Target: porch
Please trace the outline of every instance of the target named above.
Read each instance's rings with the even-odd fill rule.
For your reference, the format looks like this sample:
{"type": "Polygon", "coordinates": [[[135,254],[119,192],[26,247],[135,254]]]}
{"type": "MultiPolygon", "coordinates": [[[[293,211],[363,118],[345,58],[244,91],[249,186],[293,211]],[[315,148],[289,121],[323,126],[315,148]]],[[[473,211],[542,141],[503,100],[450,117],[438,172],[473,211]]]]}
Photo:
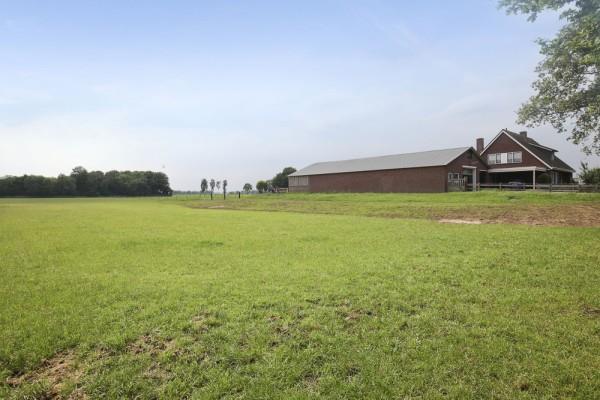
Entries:
{"type": "MultiPolygon", "coordinates": [[[[548,171],[546,168],[536,167],[518,167],[516,168],[493,168],[488,170],[481,178],[481,182],[489,184],[507,184],[512,182],[516,182],[531,186],[535,189],[536,184],[543,183],[551,183],[543,180],[549,180],[548,175],[548,171]],[[540,182],[540,175],[545,174],[542,180],[545,182],[540,182]]],[[[560,182],[552,182],[556,184],[560,182]]]]}

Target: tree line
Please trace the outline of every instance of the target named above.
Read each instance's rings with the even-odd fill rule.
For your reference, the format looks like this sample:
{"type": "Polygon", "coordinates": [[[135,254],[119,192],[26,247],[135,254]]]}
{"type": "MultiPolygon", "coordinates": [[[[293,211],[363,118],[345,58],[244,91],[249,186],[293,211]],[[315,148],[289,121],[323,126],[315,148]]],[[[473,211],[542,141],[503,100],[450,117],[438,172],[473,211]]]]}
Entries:
{"type": "Polygon", "coordinates": [[[105,173],[101,171],[88,171],[83,167],[74,167],[70,175],[61,174],[56,177],[47,177],[35,175],[9,176],[0,179],[0,196],[52,197],[77,196],[95,197],[100,196],[171,196],[173,192],[169,184],[168,176],[162,172],[142,171],[120,171],[112,170],[105,173]]]}
{"type": "MultiPolygon", "coordinates": [[[[268,180],[259,180],[256,184],[256,189],[259,193],[276,191],[277,189],[289,187],[289,180],[288,176],[296,171],[296,169],[292,167],[286,167],[280,172],[275,175],[272,179],[268,180]]],[[[245,184],[250,186],[251,191],[251,184],[245,184]]]]}

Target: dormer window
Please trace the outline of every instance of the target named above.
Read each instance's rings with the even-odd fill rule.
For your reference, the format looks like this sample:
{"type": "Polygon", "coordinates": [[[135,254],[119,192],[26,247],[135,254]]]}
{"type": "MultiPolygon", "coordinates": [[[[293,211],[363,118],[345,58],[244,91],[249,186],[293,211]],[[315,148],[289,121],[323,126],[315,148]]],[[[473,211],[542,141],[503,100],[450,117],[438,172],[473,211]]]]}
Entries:
{"type": "Polygon", "coordinates": [[[522,163],[522,152],[518,151],[519,152],[498,153],[488,154],[488,164],[492,165],[499,164],[505,164],[522,163]]]}

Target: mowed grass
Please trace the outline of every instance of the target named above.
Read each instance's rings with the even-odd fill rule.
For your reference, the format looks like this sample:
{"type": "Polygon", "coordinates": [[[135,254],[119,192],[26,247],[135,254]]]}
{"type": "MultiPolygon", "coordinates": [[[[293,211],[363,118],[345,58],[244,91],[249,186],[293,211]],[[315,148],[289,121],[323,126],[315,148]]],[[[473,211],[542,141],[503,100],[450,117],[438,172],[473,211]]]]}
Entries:
{"type": "MultiPolygon", "coordinates": [[[[351,215],[194,209],[180,199],[3,199],[0,208],[0,398],[84,395],[90,398],[456,398],[598,398],[600,384],[600,228],[540,227],[512,225],[448,225],[426,220],[379,218],[351,215]]],[[[393,205],[393,195],[365,195],[380,198],[393,205]]],[[[480,202],[504,201],[500,193],[480,202]]],[[[458,196],[440,195],[435,200],[443,202],[458,196]]],[[[462,203],[476,200],[463,196],[462,203]]]]}

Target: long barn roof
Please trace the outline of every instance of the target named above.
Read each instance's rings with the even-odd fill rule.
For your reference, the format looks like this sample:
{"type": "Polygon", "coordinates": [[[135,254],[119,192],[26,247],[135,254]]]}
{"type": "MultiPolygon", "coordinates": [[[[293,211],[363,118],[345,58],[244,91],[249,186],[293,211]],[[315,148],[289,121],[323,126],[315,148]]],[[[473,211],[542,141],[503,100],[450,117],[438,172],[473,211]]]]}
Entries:
{"type": "Polygon", "coordinates": [[[458,148],[446,149],[412,153],[401,154],[364,158],[316,163],[308,166],[290,175],[291,176],[302,176],[354,172],[384,170],[425,167],[442,166],[447,165],[472,147],[460,147],[458,148]]]}

